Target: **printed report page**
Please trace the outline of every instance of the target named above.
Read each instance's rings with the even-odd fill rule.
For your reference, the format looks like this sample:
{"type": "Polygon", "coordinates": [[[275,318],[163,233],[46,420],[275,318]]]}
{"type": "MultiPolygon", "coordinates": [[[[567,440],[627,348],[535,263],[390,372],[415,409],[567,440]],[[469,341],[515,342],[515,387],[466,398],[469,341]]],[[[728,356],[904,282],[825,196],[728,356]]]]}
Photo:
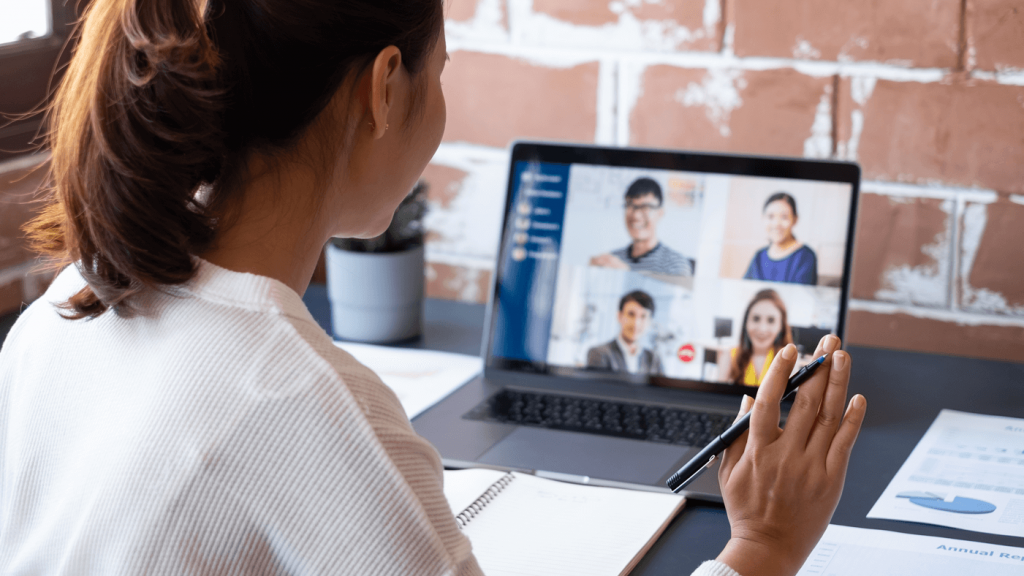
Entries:
{"type": "Polygon", "coordinates": [[[1019,576],[1024,573],[1024,549],[958,540],[914,535],[885,531],[830,525],[797,576],[911,576],[915,575],[946,576],[984,575],[989,576],[1019,576]]]}
{"type": "Polygon", "coordinates": [[[974,414],[943,409],[870,511],[868,517],[924,523],[993,534],[1024,537],[1024,419],[974,414]]]}

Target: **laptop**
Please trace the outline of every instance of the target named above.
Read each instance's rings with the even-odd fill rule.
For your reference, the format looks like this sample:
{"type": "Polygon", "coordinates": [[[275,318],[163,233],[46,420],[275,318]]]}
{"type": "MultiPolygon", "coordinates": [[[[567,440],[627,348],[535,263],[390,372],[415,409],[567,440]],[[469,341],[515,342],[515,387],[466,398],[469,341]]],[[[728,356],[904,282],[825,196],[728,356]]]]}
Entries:
{"type": "MultiPolygon", "coordinates": [[[[665,480],[734,419],[742,394],[753,395],[770,360],[785,343],[796,343],[801,353],[798,366],[810,361],[818,340],[827,333],[844,334],[860,170],[856,164],[826,161],[522,142],[512,148],[500,250],[483,339],[484,372],[414,420],[414,428],[437,447],[447,467],[493,467],[583,483],[666,491],[665,480]]],[[[706,473],[688,488],[687,496],[721,501],[715,473],[706,473]]]]}

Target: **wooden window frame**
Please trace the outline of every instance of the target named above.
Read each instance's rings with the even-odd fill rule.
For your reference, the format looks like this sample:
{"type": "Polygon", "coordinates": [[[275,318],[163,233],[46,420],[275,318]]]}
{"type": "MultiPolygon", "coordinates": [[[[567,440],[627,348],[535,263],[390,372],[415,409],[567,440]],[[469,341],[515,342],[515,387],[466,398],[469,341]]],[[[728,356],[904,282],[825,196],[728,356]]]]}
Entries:
{"type": "Polygon", "coordinates": [[[52,24],[51,34],[45,37],[24,40],[0,46],[0,161],[35,152],[39,149],[42,124],[44,119],[42,114],[24,115],[42,109],[56,88],[73,50],[74,31],[78,15],[88,0],[50,0],[52,24]]]}

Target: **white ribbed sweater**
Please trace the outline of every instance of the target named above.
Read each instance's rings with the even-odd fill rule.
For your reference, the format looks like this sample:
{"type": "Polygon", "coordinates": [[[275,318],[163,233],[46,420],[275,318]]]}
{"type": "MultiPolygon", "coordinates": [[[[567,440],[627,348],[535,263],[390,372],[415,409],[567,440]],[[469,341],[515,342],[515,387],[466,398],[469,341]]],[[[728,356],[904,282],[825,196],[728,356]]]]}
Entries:
{"type": "MultiPolygon", "coordinates": [[[[434,448],[414,433],[395,396],[374,374],[332,344],[293,290],[272,279],[225,270],[201,261],[197,277],[187,284],[148,297],[148,313],[128,320],[109,313],[93,320],[66,321],[50,303],[63,301],[85,284],[73,266],[62,272],[46,294],[23,313],[0,350],[0,572],[7,574],[288,574],[475,575],[481,572],[443,497],[440,459],[434,448]]],[[[704,566],[694,574],[735,575],[721,564],[704,566]]]]}

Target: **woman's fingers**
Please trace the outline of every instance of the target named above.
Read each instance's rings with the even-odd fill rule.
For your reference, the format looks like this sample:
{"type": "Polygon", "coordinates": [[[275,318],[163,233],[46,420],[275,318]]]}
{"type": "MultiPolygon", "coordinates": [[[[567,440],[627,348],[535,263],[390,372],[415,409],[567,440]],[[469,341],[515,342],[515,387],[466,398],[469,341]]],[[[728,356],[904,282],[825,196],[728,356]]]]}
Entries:
{"type": "Polygon", "coordinates": [[[826,459],[826,469],[829,475],[834,477],[845,476],[846,470],[853,447],[863,423],[866,411],[866,399],[857,393],[852,399],[841,424],[831,443],[826,459]]]}
{"type": "Polygon", "coordinates": [[[832,366],[829,372],[825,391],[807,442],[807,450],[814,454],[826,454],[844,417],[844,408],[846,401],[849,379],[851,371],[851,360],[849,355],[842,351],[835,351],[832,356],[832,366]]]}
{"type": "Polygon", "coordinates": [[[745,414],[749,412],[753,405],[753,398],[745,394],[741,397],[741,404],[740,409],[737,415],[734,419],[734,424],[740,420],[745,414]]]}
{"type": "Polygon", "coordinates": [[[757,392],[751,419],[749,442],[754,446],[761,446],[773,442],[779,434],[780,402],[797,357],[797,350],[792,344],[788,344],[775,357],[757,392]]]}
{"type": "MultiPolygon", "coordinates": [[[[830,375],[833,362],[833,355],[840,345],[840,339],[833,335],[826,335],[820,342],[815,353],[815,357],[828,353],[824,363],[807,382],[801,385],[789,413],[785,427],[786,441],[802,448],[807,445],[809,436],[813,433],[818,419],[823,398],[829,386],[830,375]]],[[[835,425],[832,429],[833,433],[842,415],[842,411],[845,400],[845,387],[844,396],[840,402],[839,411],[836,415],[835,425]]]]}
{"type": "MultiPolygon", "coordinates": [[[[732,470],[741,457],[744,452],[749,433],[745,432],[727,448],[722,457],[722,461],[718,472],[720,484],[727,483],[732,470]]],[[[750,411],[753,405],[753,398],[743,395],[741,402],[741,406],[734,423],[750,411]]]]}

